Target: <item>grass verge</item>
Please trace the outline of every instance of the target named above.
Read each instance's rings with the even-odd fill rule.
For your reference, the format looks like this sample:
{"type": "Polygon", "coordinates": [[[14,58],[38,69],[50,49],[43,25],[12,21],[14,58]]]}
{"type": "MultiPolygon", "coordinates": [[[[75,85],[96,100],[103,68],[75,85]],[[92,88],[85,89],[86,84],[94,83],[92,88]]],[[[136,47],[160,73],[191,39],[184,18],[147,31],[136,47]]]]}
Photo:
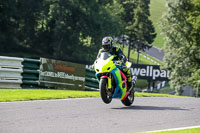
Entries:
{"type": "MultiPolygon", "coordinates": [[[[85,91],[67,90],[57,90],[39,89],[0,89],[0,102],[20,101],[38,100],[43,100],[58,99],[75,98],[95,97],[100,97],[100,96],[99,92],[89,91],[85,91]]],[[[137,97],[177,97],[173,95],[162,94],[144,93],[138,93],[139,92],[135,93],[136,98],[137,97]]]]}
{"type": "Polygon", "coordinates": [[[0,102],[17,101],[21,101],[36,100],[40,100],[57,99],[75,98],[93,97],[99,97],[99,94],[96,92],[88,91],[64,90],[58,90],[40,89],[0,89],[0,102]]]}

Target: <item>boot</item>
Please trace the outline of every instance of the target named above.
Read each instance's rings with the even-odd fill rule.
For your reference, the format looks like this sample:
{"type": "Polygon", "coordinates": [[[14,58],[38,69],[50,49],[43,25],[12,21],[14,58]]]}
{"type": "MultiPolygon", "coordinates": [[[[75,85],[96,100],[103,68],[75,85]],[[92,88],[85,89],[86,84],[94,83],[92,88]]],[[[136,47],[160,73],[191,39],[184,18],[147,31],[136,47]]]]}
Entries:
{"type": "Polygon", "coordinates": [[[128,81],[130,82],[127,82],[127,91],[133,91],[134,93],[134,88],[136,83],[137,77],[138,76],[133,76],[132,78],[130,77],[128,81]]]}
{"type": "Polygon", "coordinates": [[[138,76],[133,76],[132,79],[131,83],[134,88],[136,83],[137,77],[138,76]]]}

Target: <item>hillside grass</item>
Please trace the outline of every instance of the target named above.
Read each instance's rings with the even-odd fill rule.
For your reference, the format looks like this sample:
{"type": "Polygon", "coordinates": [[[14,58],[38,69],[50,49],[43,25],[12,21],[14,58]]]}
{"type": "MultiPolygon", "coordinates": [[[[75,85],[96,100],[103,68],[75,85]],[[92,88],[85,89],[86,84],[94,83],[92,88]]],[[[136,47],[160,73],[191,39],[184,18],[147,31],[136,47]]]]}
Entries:
{"type": "MultiPolygon", "coordinates": [[[[39,100],[43,100],[58,99],[77,98],[96,97],[100,97],[100,93],[97,91],[86,91],[68,90],[58,90],[40,89],[0,89],[0,102],[5,102],[18,101],[22,101],[39,100]]],[[[177,97],[173,95],[163,94],[145,93],[142,93],[136,92],[135,95],[137,97],[177,97]]]]}
{"type": "MultiPolygon", "coordinates": [[[[163,63],[163,62],[153,57],[148,55],[149,54],[144,53],[140,53],[145,56],[146,56],[146,57],[151,59],[158,63],[158,64],[162,65],[163,63]]],[[[155,65],[154,63],[153,65],[155,65]]]]}
{"type": "MultiPolygon", "coordinates": [[[[136,51],[132,50],[130,52],[130,57],[129,61],[133,63],[134,64],[138,63],[137,62],[138,53],[136,51]]],[[[139,64],[143,64],[154,65],[156,64],[147,59],[142,56],[140,52],[139,57],[139,64]]],[[[128,46],[124,46],[124,49],[122,45],[116,44],[119,48],[120,47],[126,57],[128,58],[128,46]]],[[[156,61],[158,60],[151,58],[156,61]]],[[[142,53],[143,55],[145,54],[143,53],[142,53]]]]}
{"type": "Polygon", "coordinates": [[[167,11],[167,7],[165,6],[166,2],[166,0],[151,0],[150,7],[150,14],[151,14],[150,18],[152,21],[155,28],[156,34],[157,32],[157,37],[155,39],[153,43],[153,45],[159,48],[162,48],[164,43],[164,37],[165,36],[161,35],[162,30],[161,32],[161,27],[159,26],[161,22],[161,18],[163,14],[163,13],[167,11]]]}

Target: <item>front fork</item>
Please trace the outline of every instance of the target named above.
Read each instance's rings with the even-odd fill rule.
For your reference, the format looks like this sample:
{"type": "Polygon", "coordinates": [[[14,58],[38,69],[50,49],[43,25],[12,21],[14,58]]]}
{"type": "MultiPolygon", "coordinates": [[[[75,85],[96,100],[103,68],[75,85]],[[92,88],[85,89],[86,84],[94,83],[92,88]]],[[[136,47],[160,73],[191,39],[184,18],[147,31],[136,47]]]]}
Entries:
{"type": "Polygon", "coordinates": [[[108,82],[108,86],[107,89],[111,89],[112,87],[111,82],[111,78],[107,76],[103,76],[100,78],[107,78],[108,82]]]}
{"type": "Polygon", "coordinates": [[[112,91],[111,93],[112,87],[111,82],[111,78],[107,76],[102,76],[101,79],[104,78],[106,78],[108,82],[108,84],[106,88],[106,92],[108,96],[112,96],[112,91]]]}

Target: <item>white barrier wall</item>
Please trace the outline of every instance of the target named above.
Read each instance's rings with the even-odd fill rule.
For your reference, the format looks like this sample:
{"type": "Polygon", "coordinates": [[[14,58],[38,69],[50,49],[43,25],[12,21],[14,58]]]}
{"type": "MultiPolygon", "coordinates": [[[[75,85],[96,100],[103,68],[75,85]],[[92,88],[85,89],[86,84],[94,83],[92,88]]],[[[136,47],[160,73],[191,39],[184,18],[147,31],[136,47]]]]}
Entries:
{"type": "Polygon", "coordinates": [[[24,59],[22,58],[10,57],[4,56],[0,56],[0,88],[21,88],[22,78],[21,74],[23,71],[23,67],[22,63],[24,59]]]}

